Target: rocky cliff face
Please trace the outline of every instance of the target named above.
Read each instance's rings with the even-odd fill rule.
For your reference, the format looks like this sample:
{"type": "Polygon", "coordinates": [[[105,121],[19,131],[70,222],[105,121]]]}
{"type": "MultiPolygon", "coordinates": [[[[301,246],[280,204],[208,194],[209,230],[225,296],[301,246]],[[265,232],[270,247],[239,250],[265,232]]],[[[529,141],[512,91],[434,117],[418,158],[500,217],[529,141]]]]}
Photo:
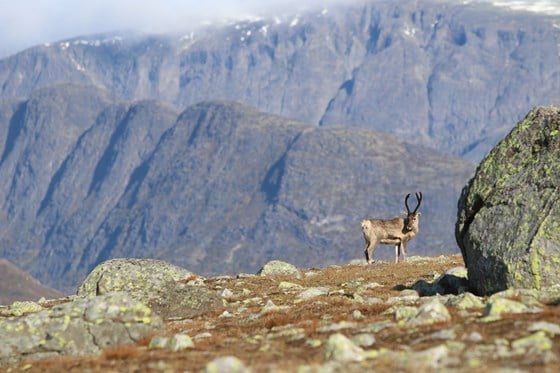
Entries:
{"type": "Polygon", "coordinates": [[[560,107],[540,107],[530,112],[513,130],[508,136],[495,147],[479,166],[475,175],[463,192],[459,201],[459,207],[456,236],[469,272],[469,280],[473,289],[480,294],[492,293],[512,287],[541,289],[559,284],[560,264],[558,260],[560,253],[560,162],[560,107]]]}
{"type": "Polygon", "coordinates": [[[202,103],[179,113],[171,107],[155,101],[120,102],[102,90],[72,85],[49,88],[34,93],[29,100],[4,103],[6,121],[0,126],[4,131],[0,176],[9,181],[0,185],[2,236],[1,255],[20,265],[46,284],[72,292],[97,263],[113,257],[151,257],[162,258],[203,274],[254,271],[267,260],[297,258],[296,264],[311,266],[362,257],[363,244],[358,221],[367,216],[396,216],[404,209],[404,195],[420,189],[425,195],[420,233],[410,247],[411,252],[451,252],[454,245],[452,231],[455,199],[471,170],[471,163],[441,155],[429,149],[407,143],[389,135],[369,130],[334,127],[321,128],[257,111],[243,105],[225,102],[202,103]]]}
{"type": "Polygon", "coordinates": [[[268,112],[315,124],[328,125],[337,124],[389,131],[416,143],[430,146],[447,153],[464,156],[479,161],[532,106],[552,104],[559,100],[560,68],[558,62],[559,29],[556,18],[527,12],[517,12],[477,2],[424,1],[366,1],[284,18],[269,19],[201,29],[180,36],[144,37],[129,34],[85,37],[30,49],[0,62],[0,94],[4,97],[26,97],[37,88],[68,82],[97,85],[124,99],[156,99],[170,103],[182,109],[201,101],[220,99],[236,100],[268,112]]]}

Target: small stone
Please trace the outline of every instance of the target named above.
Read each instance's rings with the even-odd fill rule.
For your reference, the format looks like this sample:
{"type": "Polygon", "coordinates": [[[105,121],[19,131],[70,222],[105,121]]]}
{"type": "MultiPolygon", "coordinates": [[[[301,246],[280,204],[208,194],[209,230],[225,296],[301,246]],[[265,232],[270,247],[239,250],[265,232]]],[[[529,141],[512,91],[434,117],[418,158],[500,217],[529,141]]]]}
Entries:
{"type": "Polygon", "coordinates": [[[340,321],[342,322],[327,325],[317,328],[317,332],[324,333],[343,330],[346,329],[353,329],[357,327],[357,323],[353,322],[345,321],[340,321]]]}
{"type": "Polygon", "coordinates": [[[301,340],[305,339],[305,330],[301,328],[296,327],[290,324],[286,325],[277,327],[273,327],[267,337],[273,339],[284,338],[289,341],[294,341],[301,340]]]}
{"type": "Polygon", "coordinates": [[[483,315],[482,321],[488,322],[498,320],[500,319],[502,314],[507,313],[515,314],[524,313],[534,313],[542,311],[542,309],[533,307],[529,307],[522,303],[505,298],[497,298],[489,300],[484,310],[483,315]]]}
{"type": "Polygon", "coordinates": [[[402,291],[399,295],[399,296],[394,297],[390,297],[387,301],[387,303],[392,304],[399,303],[413,303],[417,301],[419,297],[419,293],[415,290],[411,289],[407,289],[402,291]]]}
{"type": "Polygon", "coordinates": [[[469,292],[465,292],[457,296],[452,297],[445,303],[448,305],[453,306],[460,310],[471,309],[480,309],[484,307],[484,303],[480,298],[469,292]]]}
{"type": "Polygon", "coordinates": [[[299,290],[303,288],[301,285],[289,282],[283,281],[277,286],[282,290],[299,290]]]}
{"type": "Polygon", "coordinates": [[[223,291],[221,293],[222,298],[228,299],[233,297],[233,295],[234,295],[232,290],[225,288],[227,289],[223,289],[223,291]]]}
{"type": "Polygon", "coordinates": [[[329,360],[335,360],[341,362],[360,362],[364,360],[363,353],[365,352],[361,348],[355,345],[352,341],[342,334],[337,333],[330,336],[324,346],[323,353],[325,358],[329,360]]]}
{"type": "Polygon", "coordinates": [[[478,343],[483,341],[483,338],[481,334],[477,332],[471,332],[463,337],[463,340],[478,343]]]}
{"type": "Polygon", "coordinates": [[[166,348],[169,338],[160,336],[155,336],[153,337],[152,337],[148,345],[148,349],[153,349],[157,348],[158,349],[162,349],[166,348]]]}
{"type": "Polygon", "coordinates": [[[382,330],[393,327],[396,325],[392,322],[387,320],[386,321],[382,321],[371,324],[361,329],[360,332],[365,333],[377,333],[382,330]]]}
{"type": "Polygon", "coordinates": [[[232,356],[223,356],[225,357],[220,357],[213,360],[206,365],[202,372],[207,373],[249,373],[250,371],[244,364],[241,360],[236,357],[232,356]]]}
{"type": "Polygon", "coordinates": [[[352,313],[352,317],[357,320],[360,320],[364,318],[364,316],[361,311],[357,310],[354,310],[352,313]]]}
{"type": "Polygon", "coordinates": [[[548,337],[544,331],[539,331],[527,337],[521,338],[512,342],[511,344],[512,348],[519,354],[534,353],[539,353],[548,350],[552,349],[552,340],[548,337]]]}
{"type": "Polygon", "coordinates": [[[271,312],[275,312],[281,310],[281,308],[273,303],[272,300],[268,300],[264,307],[261,309],[261,313],[263,314],[271,312]]]}
{"type": "Polygon", "coordinates": [[[451,317],[445,305],[443,305],[438,299],[434,299],[426,303],[421,306],[418,310],[417,314],[410,318],[405,322],[407,326],[414,326],[429,325],[440,322],[447,322],[451,320],[451,317]]]}
{"type": "Polygon", "coordinates": [[[390,311],[390,310],[394,313],[395,319],[396,321],[405,320],[413,317],[418,313],[418,309],[417,307],[409,306],[397,306],[391,308],[384,312],[385,313],[390,311]]]}
{"type": "Polygon", "coordinates": [[[212,337],[212,334],[208,332],[202,332],[204,333],[200,333],[194,336],[194,339],[197,340],[208,338],[212,337]]]}
{"type": "Polygon", "coordinates": [[[192,340],[188,335],[184,334],[177,334],[170,338],[167,342],[167,343],[166,347],[171,351],[175,352],[194,347],[194,344],[192,340]]]}
{"type": "Polygon", "coordinates": [[[306,345],[312,348],[317,348],[321,346],[323,342],[319,339],[307,339],[305,343],[306,345]]]}
{"type": "Polygon", "coordinates": [[[362,288],[366,290],[371,289],[373,289],[378,287],[382,287],[384,286],[376,282],[370,282],[372,283],[368,283],[362,286],[362,288]]]}
{"type": "Polygon", "coordinates": [[[560,325],[557,324],[544,321],[538,321],[540,322],[535,322],[533,323],[528,327],[528,331],[533,332],[539,331],[543,331],[547,333],[552,336],[560,335],[560,325]]]}
{"type": "Polygon", "coordinates": [[[367,333],[362,333],[352,337],[351,339],[353,343],[360,347],[367,348],[373,346],[376,342],[375,336],[373,334],[367,333]]]}
{"type": "Polygon", "coordinates": [[[34,313],[43,310],[43,307],[37,303],[32,301],[14,301],[9,308],[6,315],[19,317],[25,314],[34,313]]]}
{"type": "Polygon", "coordinates": [[[327,287],[316,287],[312,288],[309,288],[303,291],[302,293],[298,294],[297,298],[302,300],[306,300],[320,296],[328,294],[329,290],[327,287]]]}

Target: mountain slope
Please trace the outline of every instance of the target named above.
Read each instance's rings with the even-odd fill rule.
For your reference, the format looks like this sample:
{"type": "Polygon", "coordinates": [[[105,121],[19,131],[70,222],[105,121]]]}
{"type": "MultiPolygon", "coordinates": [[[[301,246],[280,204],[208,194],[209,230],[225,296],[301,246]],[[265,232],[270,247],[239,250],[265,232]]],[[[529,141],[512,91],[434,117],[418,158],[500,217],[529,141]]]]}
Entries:
{"type": "Polygon", "coordinates": [[[62,293],[50,288],[44,286],[28,274],[24,272],[13,264],[4,259],[0,259],[0,305],[8,305],[16,301],[36,301],[43,297],[47,299],[51,299],[61,297],[62,293]]]}
{"type": "MultiPolygon", "coordinates": [[[[393,216],[401,214],[405,193],[421,190],[425,196],[420,232],[409,250],[416,253],[455,252],[452,224],[457,196],[473,169],[471,163],[439,154],[427,148],[409,144],[388,134],[369,130],[334,126],[322,128],[261,112],[240,104],[222,101],[197,104],[180,113],[171,107],[156,101],[119,102],[103,91],[92,87],[64,85],[37,91],[27,101],[5,103],[0,112],[7,113],[0,128],[8,128],[0,142],[4,145],[0,174],[6,182],[0,185],[2,232],[0,255],[14,262],[44,283],[70,293],[99,261],[115,257],[157,257],[179,264],[197,273],[208,274],[254,271],[271,258],[295,258],[298,265],[321,265],[349,260],[363,255],[359,220],[367,216],[393,216]]],[[[389,258],[391,250],[379,249],[380,258],[389,258]]]]}
{"type": "Polygon", "coordinates": [[[416,143],[430,146],[444,152],[479,160],[532,106],[552,104],[560,100],[560,67],[559,58],[560,32],[557,17],[496,7],[486,3],[425,0],[396,2],[388,1],[366,1],[275,20],[246,21],[231,25],[211,26],[180,36],[150,37],[135,35],[85,37],[30,49],[0,61],[0,92],[3,97],[26,97],[37,88],[68,82],[93,84],[104,88],[123,99],[157,99],[183,108],[202,101],[221,99],[240,101],[268,112],[316,124],[328,125],[339,124],[389,131],[416,143]]]}

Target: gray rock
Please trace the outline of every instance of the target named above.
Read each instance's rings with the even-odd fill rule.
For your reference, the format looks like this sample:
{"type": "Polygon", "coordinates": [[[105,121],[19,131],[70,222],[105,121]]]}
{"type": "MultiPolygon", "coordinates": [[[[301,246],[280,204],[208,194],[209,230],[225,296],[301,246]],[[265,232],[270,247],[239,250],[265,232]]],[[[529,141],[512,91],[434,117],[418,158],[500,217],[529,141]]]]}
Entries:
{"type": "Polygon", "coordinates": [[[232,356],[223,356],[225,357],[220,357],[213,360],[207,364],[201,372],[208,373],[249,373],[250,371],[241,360],[236,357],[232,356]]]}
{"type": "Polygon", "coordinates": [[[405,325],[410,326],[415,326],[430,325],[435,323],[446,322],[450,321],[451,317],[445,305],[441,303],[438,299],[434,299],[426,303],[425,303],[419,307],[417,313],[411,317],[408,317],[405,322],[405,325]]]}
{"type": "Polygon", "coordinates": [[[161,287],[171,281],[178,281],[195,275],[187,270],[160,260],[146,259],[127,258],[125,259],[112,259],[104,262],[95,267],[80,286],[77,293],[80,296],[94,296],[116,291],[126,291],[134,294],[135,298],[146,303],[159,293],[161,287]]]}
{"type": "Polygon", "coordinates": [[[456,308],[464,310],[469,309],[480,309],[485,307],[484,303],[481,298],[476,296],[468,291],[457,296],[451,298],[445,303],[448,305],[456,307],[456,308]]]}
{"type": "Polygon", "coordinates": [[[5,309],[0,309],[0,315],[5,316],[21,316],[28,313],[32,313],[40,311],[44,308],[41,305],[35,302],[31,301],[14,301],[10,306],[5,309]]]}
{"type": "Polygon", "coordinates": [[[171,351],[175,352],[194,347],[194,344],[192,340],[189,335],[183,334],[175,334],[173,337],[169,338],[168,342],[167,343],[167,348],[171,351]]]}
{"type": "Polygon", "coordinates": [[[352,336],[351,341],[358,346],[363,348],[367,348],[372,346],[376,343],[376,339],[374,335],[370,333],[361,333],[356,335],[352,336]]]}
{"type": "Polygon", "coordinates": [[[325,287],[312,287],[314,288],[309,288],[303,291],[297,295],[297,298],[302,300],[306,300],[321,296],[326,295],[329,293],[329,288],[325,287]]]}
{"type": "Polygon", "coordinates": [[[341,362],[360,362],[364,360],[363,349],[357,346],[349,339],[345,336],[339,333],[331,335],[324,345],[323,352],[324,357],[328,360],[332,359],[341,362]]]}
{"type": "Polygon", "coordinates": [[[317,332],[321,333],[325,333],[343,330],[346,329],[352,329],[356,328],[358,324],[356,322],[346,321],[339,321],[341,322],[324,325],[317,328],[317,332]]]}
{"type": "Polygon", "coordinates": [[[553,342],[549,336],[543,331],[539,331],[526,337],[521,338],[513,341],[511,344],[512,349],[518,354],[536,353],[540,353],[544,351],[550,350],[552,348],[553,342]]]}
{"type": "Polygon", "coordinates": [[[164,325],[160,317],[152,312],[148,307],[124,293],[111,293],[101,296],[77,300],[59,305],[25,316],[0,320],[0,364],[17,362],[22,358],[41,358],[46,356],[71,355],[75,356],[80,355],[97,354],[104,348],[115,345],[135,343],[145,336],[164,330],[164,325]]]}
{"type": "Polygon", "coordinates": [[[155,336],[151,338],[149,343],[148,346],[149,349],[162,349],[166,348],[167,344],[168,344],[169,338],[161,336],[155,336]]]}
{"type": "Polygon", "coordinates": [[[541,289],[560,283],[560,162],[560,107],[540,107],[531,111],[488,155],[479,166],[474,177],[464,189],[459,201],[459,209],[456,230],[456,237],[468,270],[469,283],[474,292],[482,295],[494,293],[511,287],[541,289]]]}
{"type": "Polygon", "coordinates": [[[263,276],[272,276],[276,275],[285,276],[293,276],[296,278],[301,278],[301,274],[299,270],[292,264],[277,260],[273,260],[265,264],[257,273],[258,275],[263,276]]]}
{"type": "Polygon", "coordinates": [[[527,330],[531,332],[542,331],[543,331],[547,333],[552,336],[560,335],[560,326],[559,324],[543,321],[540,321],[532,323],[527,330]]]}
{"type": "Polygon", "coordinates": [[[497,297],[499,298],[492,299],[488,301],[484,310],[483,315],[483,321],[492,321],[499,320],[502,314],[505,314],[509,313],[513,314],[522,313],[537,313],[543,311],[540,308],[532,306],[528,306],[520,302],[519,302],[505,298],[497,297]]]}
{"type": "Polygon", "coordinates": [[[199,286],[191,286],[178,281],[194,275],[185,269],[170,264],[160,260],[146,259],[114,259],[105,262],[96,267],[88,276],[78,290],[78,295],[91,297],[117,291],[129,292],[130,296],[149,306],[155,312],[164,318],[189,318],[223,308],[222,300],[218,293],[199,286]]]}

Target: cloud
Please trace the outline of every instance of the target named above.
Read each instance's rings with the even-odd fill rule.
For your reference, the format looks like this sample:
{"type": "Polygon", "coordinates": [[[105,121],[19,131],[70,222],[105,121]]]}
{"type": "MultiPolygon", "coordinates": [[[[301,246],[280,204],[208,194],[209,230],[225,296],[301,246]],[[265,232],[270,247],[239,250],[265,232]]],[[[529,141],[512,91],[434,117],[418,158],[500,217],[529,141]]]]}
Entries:
{"type": "Polygon", "coordinates": [[[183,30],[187,30],[203,22],[227,18],[233,19],[250,16],[268,16],[276,12],[298,12],[303,3],[308,8],[348,2],[343,0],[266,0],[149,0],[145,1],[129,0],[95,0],[83,1],[59,0],[19,0],[15,1],[2,1],[2,10],[0,14],[0,58],[34,45],[51,42],[82,35],[119,30],[135,30],[151,33],[160,33],[183,30]]]}

